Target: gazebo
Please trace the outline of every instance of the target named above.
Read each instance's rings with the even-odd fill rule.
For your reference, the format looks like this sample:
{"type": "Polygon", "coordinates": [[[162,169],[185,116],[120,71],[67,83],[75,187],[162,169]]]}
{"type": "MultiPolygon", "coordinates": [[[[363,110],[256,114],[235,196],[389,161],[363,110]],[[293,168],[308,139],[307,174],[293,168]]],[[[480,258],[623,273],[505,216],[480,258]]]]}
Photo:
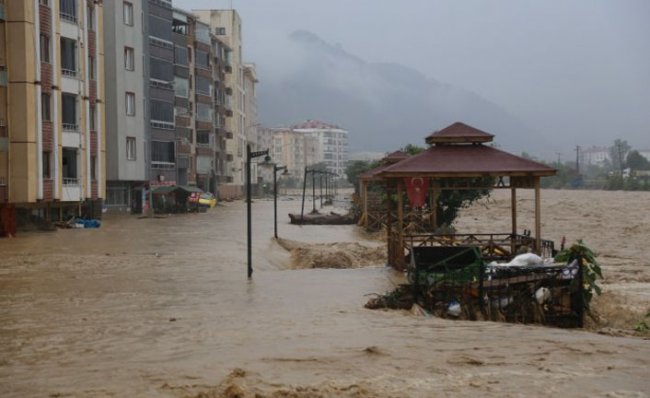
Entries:
{"type": "Polygon", "coordinates": [[[386,223],[385,214],[382,208],[381,197],[375,194],[369,193],[368,189],[371,184],[376,183],[380,183],[384,181],[379,175],[383,170],[392,165],[409,157],[408,153],[399,150],[390,153],[380,160],[380,165],[370,170],[366,171],[358,175],[361,211],[361,215],[358,224],[362,226],[367,230],[376,230],[381,228],[386,223]]]}
{"type": "Polygon", "coordinates": [[[505,152],[487,144],[493,141],[493,135],[460,122],[457,122],[426,137],[429,149],[383,168],[367,178],[383,180],[388,191],[396,193],[396,203],[389,201],[387,212],[388,258],[389,264],[400,269],[405,267],[407,254],[412,246],[458,244],[472,244],[480,247],[484,255],[505,258],[513,255],[524,245],[540,254],[546,250],[552,250],[553,243],[542,239],[541,228],[540,177],[556,175],[556,170],[546,165],[505,152]],[[436,218],[437,196],[442,190],[462,190],[466,189],[509,189],[511,193],[511,231],[507,233],[467,234],[436,234],[437,223],[436,218]],[[534,235],[517,233],[517,210],[516,205],[517,189],[535,189],[535,226],[534,235]],[[405,231],[404,216],[407,205],[411,207],[430,207],[427,213],[430,220],[432,232],[424,234],[409,234],[405,231]],[[410,203],[405,203],[403,196],[407,187],[409,191],[410,203]],[[489,184],[476,185],[476,181],[492,181],[489,184]]]}

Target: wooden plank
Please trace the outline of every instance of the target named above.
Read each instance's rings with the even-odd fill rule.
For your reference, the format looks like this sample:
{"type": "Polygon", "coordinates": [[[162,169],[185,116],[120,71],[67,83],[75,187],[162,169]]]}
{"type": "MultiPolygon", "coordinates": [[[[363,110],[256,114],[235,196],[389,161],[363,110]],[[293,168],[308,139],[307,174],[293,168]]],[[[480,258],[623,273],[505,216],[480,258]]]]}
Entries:
{"type": "MultiPolygon", "coordinates": [[[[512,225],[511,232],[513,236],[517,234],[517,201],[516,188],[512,186],[511,191],[511,219],[512,225]]],[[[515,241],[514,238],[511,242],[511,253],[515,254],[516,247],[515,246],[515,241]]]]}
{"type": "Polygon", "coordinates": [[[397,265],[400,269],[403,265],[403,258],[404,244],[403,238],[404,234],[403,227],[403,187],[403,181],[399,179],[397,186],[397,207],[398,205],[397,214],[397,222],[398,242],[396,255],[397,265]]]}

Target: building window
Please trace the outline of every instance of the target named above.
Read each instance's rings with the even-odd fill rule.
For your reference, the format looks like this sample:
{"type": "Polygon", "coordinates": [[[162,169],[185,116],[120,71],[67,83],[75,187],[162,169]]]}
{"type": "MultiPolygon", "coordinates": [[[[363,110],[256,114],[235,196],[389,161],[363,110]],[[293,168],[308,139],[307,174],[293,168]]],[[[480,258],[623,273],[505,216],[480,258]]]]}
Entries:
{"type": "Polygon", "coordinates": [[[90,129],[91,131],[95,131],[96,129],[96,111],[95,106],[90,106],[89,109],[89,119],[90,129]]]}
{"type": "Polygon", "coordinates": [[[132,161],[136,160],[136,138],[134,137],[126,137],[126,156],[127,160],[131,160],[132,161]]]}
{"type": "Polygon", "coordinates": [[[150,77],[154,79],[170,82],[174,80],[174,67],[171,62],[153,57],[150,57],[150,77]]]}
{"type": "Polygon", "coordinates": [[[49,6],[49,0],[39,0],[39,3],[40,5],[49,6]]]}
{"type": "Polygon", "coordinates": [[[62,94],[62,122],[64,130],[73,131],[77,131],[78,128],[77,123],[77,102],[76,95],[70,94],[62,94]]]}
{"type": "Polygon", "coordinates": [[[133,8],[133,4],[129,2],[125,1],[123,3],[123,16],[124,24],[129,26],[133,26],[133,15],[134,17],[133,8]]]}
{"type": "Polygon", "coordinates": [[[124,47],[124,65],[126,70],[132,71],[135,69],[134,62],[134,49],[130,47],[124,47]]]}
{"type": "Polygon", "coordinates": [[[89,67],[89,76],[90,80],[95,80],[96,78],[95,62],[95,58],[91,56],[88,57],[89,67]]]}
{"type": "Polygon", "coordinates": [[[196,50],[195,53],[195,62],[197,67],[205,69],[209,69],[210,67],[209,53],[200,50],[196,50]]]}
{"type": "Polygon", "coordinates": [[[90,6],[87,6],[87,19],[88,17],[87,25],[89,30],[94,31],[95,29],[95,23],[94,21],[95,11],[94,7],[90,6]]]}
{"type": "Polygon", "coordinates": [[[197,75],[195,78],[196,80],[196,90],[198,94],[202,94],[207,96],[211,96],[212,94],[211,90],[212,88],[211,81],[208,79],[197,75]]]}
{"type": "Polygon", "coordinates": [[[125,95],[126,103],[126,114],[130,116],[134,116],[135,114],[135,93],[129,92],[128,91],[125,95]]]}
{"type": "Polygon", "coordinates": [[[77,155],[77,148],[62,147],[62,169],[63,185],[78,185],[77,155]]]}
{"type": "Polygon", "coordinates": [[[183,78],[175,76],[174,80],[174,84],[175,96],[180,97],[187,98],[189,93],[188,88],[188,79],[183,78]]]}
{"type": "Polygon", "coordinates": [[[46,179],[50,179],[51,177],[51,159],[50,152],[42,152],[42,170],[43,178],[46,179]]]}
{"type": "Polygon", "coordinates": [[[51,109],[50,94],[43,93],[42,95],[41,93],[41,106],[42,120],[45,121],[51,121],[51,109]]]}
{"type": "Polygon", "coordinates": [[[71,39],[65,38],[61,38],[60,42],[61,44],[60,52],[61,54],[61,67],[62,75],[71,77],[75,77],[77,74],[77,45],[76,41],[71,39]]]}
{"type": "Polygon", "coordinates": [[[188,49],[185,47],[175,46],[174,63],[180,65],[187,66],[189,63],[188,53],[188,49]]]}
{"type": "Polygon", "coordinates": [[[167,163],[175,163],[175,147],[174,142],[170,142],[152,141],[152,162],[167,163]]]}
{"type": "Polygon", "coordinates": [[[160,121],[164,122],[173,123],[174,121],[174,105],[175,104],[156,100],[150,100],[150,116],[152,120],[160,121]]]}
{"type": "Polygon", "coordinates": [[[40,50],[41,62],[50,63],[50,45],[49,36],[45,34],[41,34],[40,37],[40,50]]]}
{"type": "Polygon", "coordinates": [[[77,21],[77,4],[76,0],[60,0],[60,5],[59,10],[61,19],[71,22],[76,23],[77,21]]]}
{"type": "Polygon", "coordinates": [[[90,159],[90,164],[91,168],[90,172],[91,174],[91,178],[94,182],[97,178],[97,161],[96,156],[91,156],[90,159]]]}
{"type": "Polygon", "coordinates": [[[206,131],[199,130],[196,134],[196,140],[197,144],[201,144],[206,145],[210,144],[210,131],[206,131]]]}

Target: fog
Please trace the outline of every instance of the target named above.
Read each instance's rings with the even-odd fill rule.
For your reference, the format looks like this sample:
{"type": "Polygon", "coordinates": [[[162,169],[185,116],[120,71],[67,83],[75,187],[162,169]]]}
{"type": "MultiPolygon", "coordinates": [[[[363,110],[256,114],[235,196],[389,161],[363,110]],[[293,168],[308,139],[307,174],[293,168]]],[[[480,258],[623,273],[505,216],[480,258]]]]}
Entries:
{"type": "MultiPolygon", "coordinates": [[[[261,96],[266,84],[290,75],[299,62],[291,52],[293,47],[286,44],[288,35],[297,30],[306,30],[368,63],[394,63],[414,68],[428,78],[472,92],[497,105],[551,144],[545,152],[558,151],[570,156],[574,145],[608,145],[616,138],[626,139],[635,148],[650,148],[650,3],[644,0],[630,1],[503,1],[497,2],[412,0],[402,3],[379,0],[331,0],[318,2],[301,0],[248,1],[174,0],[175,6],[186,9],[235,7],[243,18],[244,60],[257,64],[261,96]]],[[[389,139],[384,150],[392,149],[389,139]]],[[[377,143],[381,146],[383,139],[377,136],[377,143]]],[[[445,126],[430,126],[429,131],[445,126]]],[[[265,109],[259,109],[263,121],[265,109]]],[[[286,120],[287,125],[298,121],[286,120]]]]}

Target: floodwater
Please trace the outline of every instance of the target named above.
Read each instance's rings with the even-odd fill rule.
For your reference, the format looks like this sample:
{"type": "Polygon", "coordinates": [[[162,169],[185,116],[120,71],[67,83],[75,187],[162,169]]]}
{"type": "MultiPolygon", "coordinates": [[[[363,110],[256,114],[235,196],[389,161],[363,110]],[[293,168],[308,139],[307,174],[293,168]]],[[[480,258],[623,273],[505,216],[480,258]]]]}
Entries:
{"type": "MultiPolygon", "coordinates": [[[[202,214],[175,215],[165,218],[107,217],[101,229],[22,234],[17,238],[0,240],[0,396],[5,397],[265,397],[339,397],[427,397],[437,395],[528,396],[532,395],[642,397],[650,390],[650,342],[637,337],[615,337],[583,331],[485,322],[456,321],[419,317],[404,311],[373,311],[362,308],[369,294],[386,292],[402,277],[380,264],[356,269],[292,269],[292,256],[271,239],[273,232],[272,201],[256,200],[253,204],[253,280],[246,279],[245,202],[225,203],[202,214]]],[[[300,201],[279,201],[280,237],[308,244],[359,242],[370,251],[382,243],[368,240],[355,226],[289,226],[287,212],[300,210],[300,201]]]]}

